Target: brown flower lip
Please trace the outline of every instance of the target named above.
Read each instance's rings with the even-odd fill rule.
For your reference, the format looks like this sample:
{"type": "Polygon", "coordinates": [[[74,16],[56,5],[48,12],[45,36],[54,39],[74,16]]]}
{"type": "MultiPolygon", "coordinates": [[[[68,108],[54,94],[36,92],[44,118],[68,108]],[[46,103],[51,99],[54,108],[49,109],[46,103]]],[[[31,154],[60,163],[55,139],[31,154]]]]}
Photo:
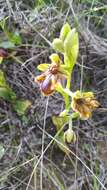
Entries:
{"type": "Polygon", "coordinates": [[[35,78],[35,82],[38,82],[40,86],[40,88],[43,94],[47,96],[52,94],[54,92],[56,83],[57,83],[60,78],[60,74],[58,72],[57,68],[55,68],[51,66],[51,67],[42,74],[38,76],[35,78]]]}
{"type": "MultiPolygon", "coordinates": [[[[55,90],[56,85],[59,81],[60,83],[61,78],[63,77],[63,73],[60,70],[60,60],[59,60],[55,62],[52,62],[49,66],[48,64],[48,68],[40,75],[35,78],[35,82],[39,82],[38,83],[40,86],[41,92],[45,95],[47,96],[52,94],[55,90]]],[[[42,65],[43,67],[43,64],[42,65]]]]}
{"type": "Polygon", "coordinates": [[[80,114],[80,117],[83,119],[87,119],[91,117],[93,111],[100,106],[100,103],[97,101],[92,92],[88,92],[82,93],[80,91],[76,91],[78,92],[74,93],[74,97],[73,95],[71,106],[74,111],[80,114]]]}
{"type": "Polygon", "coordinates": [[[42,92],[43,92],[44,95],[51,95],[54,91],[54,87],[52,83],[52,81],[51,74],[50,76],[45,78],[45,80],[41,83],[40,87],[42,92]]]}

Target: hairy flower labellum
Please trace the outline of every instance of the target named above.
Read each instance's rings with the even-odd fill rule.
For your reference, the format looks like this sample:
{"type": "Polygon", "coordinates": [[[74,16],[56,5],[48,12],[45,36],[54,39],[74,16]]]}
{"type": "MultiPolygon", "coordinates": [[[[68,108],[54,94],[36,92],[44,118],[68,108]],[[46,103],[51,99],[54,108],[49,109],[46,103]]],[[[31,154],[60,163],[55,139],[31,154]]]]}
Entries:
{"type": "Polygon", "coordinates": [[[62,70],[61,67],[61,63],[62,63],[58,55],[56,54],[52,54],[50,57],[50,58],[52,62],[51,64],[40,64],[38,68],[43,71],[44,71],[43,73],[35,78],[35,82],[38,82],[40,86],[40,88],[43,94],[47,96],[47,95],[51,95],[55,90],[55,88],[58,82],[60,82],[60,81],[65,75],[62,70]]]}
{"type": "Polygon", "coordinates": [[[83,119],[88,119],[90,116],[91,118],[92,112],[93,111],[98,107],[99,107],[100,104],[99,103],[95,98],[93,93],[91,92],[86,92],[82,93],[79,91],[78,91],[74,93],[72,97],[72,101],[71,106],[74,111],[80,114],[80,117],[83,119]]]}

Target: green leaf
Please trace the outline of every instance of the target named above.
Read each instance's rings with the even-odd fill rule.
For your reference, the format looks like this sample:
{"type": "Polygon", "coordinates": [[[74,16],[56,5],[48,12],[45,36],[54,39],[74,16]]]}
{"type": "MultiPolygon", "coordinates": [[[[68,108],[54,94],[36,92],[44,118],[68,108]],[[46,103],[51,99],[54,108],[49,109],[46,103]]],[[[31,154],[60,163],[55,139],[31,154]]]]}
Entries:
{"type": "Polygon", "coordinates": [[[6,20],[9,18],[7,17],[5,18],[4,19],[0,21],[0,25],[2,29],[5,33],[6,37],[8,38],[8,42],[7,41],[4,45],[4,42],[0,44],[0,46],[5,47],[3,48],[8,48],[9,47],[10,49],[11,46],[14,47],[14,45],[18,45],[22,44],[22,39],[18,31],[17,30],[14,32],[9,31],[8,27],[7,26],[9,25],[6,24],[6,20]],[[10,41],[12,43],[9,44],[10,41]]]}
{"type": "Polygon", "coordinates": [[[67,22],[66,25],[65,23],[61,30],[60,34],[60,38],[63,42],[65,40],[68,34],[71,30],[70,26],[67,22]]]}
{"type": "Polygon", "coordinates": [[[0,47],[5,49],[14,48],[15,47],[14,43],[13,43],[9,41],[5,41],[1,43],[0,42],[0,47]]]}
{"type": "Polygon", "coordinates": [[[53,49],[54,49],[59,52],[64,53],[64,48],[62,40],[58,38],[55,38],[52,43],[52,45],[53,49]]]}
{"type": "Polygon", "coordinates": [[[2,98],[7,101],[12,102],[16,99],[16,94],[8,87],[0,87],[0,98],[2,98]]]}
{"type": "Polygon", "coordinates": [[[0,70],[0,87],[5,87],[3,86],[7,87],[6,81],[4,75],[3,71],[0,70]]]}
{"type": "Polygon", "coordinates": [[[4,156],[5,152],[5,150],[3,146],[1,144],[0,147],[0,159],[4,156]]]}
{"type": "Polygon", "coordinates": [[[0,98],[2,98],[7,101],[12,102],[16,99],[16,95],[8,85],[7,85],[3,71],[0,70],[0,98]]]}
{"type": "Polygon", "coordinates": [[[24,115],[27,109],[31,106],[31,102],[28,100],[16,100],[15,104],[13,105],[13,109],[16,111],[19,116],[24,115]]]}
{"type": "Polygon", "coordinates": [[[53,122],[56,127],[57,131],[58,131],[62,128],[67,124],[68,124],[69,120],[69,117],[67,116],[59,117],[61,116],[52,116],[52,120],[53,122]]]}
{"type": "Polygon", "coordinates": [[[18,31],[13,32],[15,33],[7,32],[7,33],[9,41],[16,45],[18,45],[22,44],[22,40],[20,35],[18,31]]]}
{"type": "Polygon", "coordinates": [[[72,29],[68,34],[64,42],[65,57],[64,62],[65,60],[65,64],[72,68],[72,67],[76,62],[76,61],[78,54],[79,47],[78,36],[78,32],[77,34],[76,29],[72,29]]]}

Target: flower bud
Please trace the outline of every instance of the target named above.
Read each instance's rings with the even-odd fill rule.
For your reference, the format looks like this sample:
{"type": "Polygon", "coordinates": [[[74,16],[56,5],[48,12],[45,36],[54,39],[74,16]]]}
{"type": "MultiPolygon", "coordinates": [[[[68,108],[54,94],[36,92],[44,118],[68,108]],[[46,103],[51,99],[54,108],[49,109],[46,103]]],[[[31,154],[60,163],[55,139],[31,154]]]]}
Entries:
{"type": "Polygon", "coordinates": [[[55,50],[60,52],[63,53],[64,53],[64,49],[62,40],[58,39],[60,38],[55,38],[52,43],[53,50],[54,48],[55,50]]]}
{"type": "Polygon", "coordinates": [[[64,42],[64,50],[68,58],[69,58],[71,67],[72,67],[72,66],[76,61],[78,54],[78,49],[79,49],[78,45],[79,47],[78,42],[79,44],[78,39],[78,34],[75,28],[71,30],[68,34],[64,42]]]}
{"type": "Polygon", "coordinates": [[[60,38],[63,42],[64,41],[67,35],[70,31],[71,29],[69,24],[67,22],[62,28],[60,34],[60,38]]]}
{"type": "Polygon", "coordinates": [[[71,142],[75,143],[76,139],[76,137],[75,132],[71,129],[67,129],[69,130],[65,131],[64,136],[64,141],[68,142],[66,143],[71,143],[71,142]]]}

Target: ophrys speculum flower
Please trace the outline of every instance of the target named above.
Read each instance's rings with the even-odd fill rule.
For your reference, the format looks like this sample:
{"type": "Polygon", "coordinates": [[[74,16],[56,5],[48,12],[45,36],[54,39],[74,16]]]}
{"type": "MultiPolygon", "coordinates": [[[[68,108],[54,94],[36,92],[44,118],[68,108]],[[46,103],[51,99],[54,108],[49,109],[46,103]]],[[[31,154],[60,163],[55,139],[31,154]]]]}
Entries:
{"type": "Polygon", "coordinates": [[[80,117],[83,119],[89,119],[87,118],[91,117],[93,111],[98,107],[99,107],[100,104],[99,103],[96,99],[93,93],[94,92],[80,92],[79,90],[77,91],[74,93],[73,93],[72,97],[72,101],[71,106],[74,111],[80,114],[80,117]]]}
{"type": "Polygon", "coordinates": [[[40,86],[40,88],[43,94],[47,96],[52,94],[55,90],[57,84],[62,82],[61,81],[62,79],[67,77],[67,72],[64,68],[64,66],[61,60],[58,55],[59,54],[53,54],[50,56],[51,64],[40,64],[38,67],[39,70],[43,71],[43,73],[35,78],[35,82],[38,82],[40,86]]]}

